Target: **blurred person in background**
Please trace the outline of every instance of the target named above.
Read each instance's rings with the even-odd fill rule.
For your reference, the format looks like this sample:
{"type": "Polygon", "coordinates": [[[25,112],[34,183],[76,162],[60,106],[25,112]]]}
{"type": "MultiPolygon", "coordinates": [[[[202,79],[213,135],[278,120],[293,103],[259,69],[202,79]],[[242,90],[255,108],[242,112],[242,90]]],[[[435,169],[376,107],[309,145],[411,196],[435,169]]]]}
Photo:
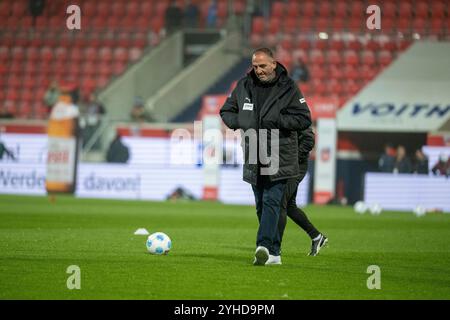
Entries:
{"type": "Polygon", "coordinates": [[[139,96],[135,96],[133,106],[130,113],[131,120],[135,122],[141,123],[149,121],[154,121],[153,117],[149,114],[145,108],[145,106],[143,98],[139,96]]]}
{"type": "Polygon", "coordinates": [[[406,150],[404,146],[400,145],[399,145],[397,149],[397,154],[395,159],[393,172],[396,173],[411,173],[412,171],[412,166],[411,161],[407,155],[406,154],[406,150]]]}
{"type": "Polygon", "coordinates": [[[421,148],[420,148],[416,150],[415,155],[415,159],[413,167],[413,173],[422,174],[428,174],[429,172],[428,166],[429,166],[428,158],[426,156],[423,152],[421,148]]]}
{"type": "Polygon", "coordinates": [[[209,28],[215,28],[217,24],[217,4],[215,0],[210,0],[210,2],[207,13],[206,22],[206,26],[209,28]]]}
{"type": "Polygon", "coordinates": [[[434,175],[442,175],[448,177],[450,174],[450,159],[447,155],[442,153],[439,157],[439,161],[433,166],[432,171],[434,175]]]}
{"type": "Polygon", "coordinates": [[[0,138],[0,161],[4,159],[3,158],[5,155],[10,159],[14,161],[18,161],[17,160],[14,155],[12,151],[8,149],[1,139],[1,136],[0,138]]]}
{"type": "Polygon", "coordinates": [[[121,139],[121,137],[119,133],[117,133],[115,137],[112,142],[111,142],[107,151],[106,159],[108,163],[127,163],[129,159],[129,151],[128,147],[124,145],[121,139]]]}
{"type": "Polygon", "coordinates": [[[176,1],[175,0],[171,0],[168,7],[167,8],[165,14],[165,27],[167,35],[169,35],[177,31],[182,27],[183,23],[183,14],[181,10],[177,5],[176,1]]]}
{"type": "Polygon", "coordinates": [[[52,108],[58,101],[60,94],[60,89],[57,81],[53,80],[50,85],[45,94],[44,98],[44,102],[47,108],[48,112],[49,113],[50,113],[52,108]]]}
{"type": "Polygon", "coordinates": [[[309,75],[309,71],[306,65],[300,57],[297,61],[296,59],[292,68],[291,76],[294,81],[299,82],[308,82],[310,77],[309,75]]]}
{"type": "MultiPolygon", "coordinates": [[[[83,135],[83,144],[87,143],[94,133],[100,127],[102,118],[106,112],[105,108],[101,102],[99,101],[93,92],[89,97],[89,99],[83,111],[84,126],[83,135]]],[[[99,150],[101,147],[100,143],[100,139],[91,147],[95,150],[99,150]]]]}
{"type": "Polygon", "coordinates": [[[35,28],[36,24],[36,21],[37,17],[41,16],[44,10],[45,4],[45,0],[29,0],[29,9],[31,14],[33,18],[33,25],[35,28]]]}
{"type": "Polygon", "coordinates": [[[378,167],[380,172],[391,173],[393,172],[394,168],[395,157],[396,155],[395,150],[392,145],[392,144],[388,143],[386,144],[385,145],[384,152],[381,156],[378,161],[378,167]]]}
{"type": "Polygon", "coordinates": [[[198,6],[192,1],[191,0],[187,0],[186,2],[186,6],[184,12],[184,26],[187,28],[196,28],[198,27],[199,17],[200,14],[198,6]]]}
{"type": "Polygon", "coordinates": [[[328,243],[328,238],[318,231],[315,226],[311,223],[303,210],[297,207],[296,200],[299,185],[306,175],[308,168],[308,161],[309,155],[315,144],[315,139],[312,127],[298,133],[299,167],[301,173],[299,177],[293,178],[287,181],[285,196],[282,203],[278,227],[280,235],[280,241],[279,245],[281,248],[281,243],[287,220],[287,216],[308,234],[312,242],[309,256],[315,256],[319,253],[320,249],[328,243]]]}

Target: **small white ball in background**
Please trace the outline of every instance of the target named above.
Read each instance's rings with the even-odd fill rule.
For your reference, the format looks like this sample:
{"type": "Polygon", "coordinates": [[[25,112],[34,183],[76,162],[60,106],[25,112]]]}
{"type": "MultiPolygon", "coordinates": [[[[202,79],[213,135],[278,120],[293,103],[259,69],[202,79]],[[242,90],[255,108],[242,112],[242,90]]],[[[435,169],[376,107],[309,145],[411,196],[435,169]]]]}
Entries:
{"type": "Polygon", "coordinates": [[[362,201],[357,201],[354,205],[354,209],[357,213],[362,214],[364,214],[366,212],[367,208],[366,204],[362,201]]]}
{"type": "Polygon", "coordinates": [[[415,211],[413,211],[416,217],[421,217],[426,215],[426,210],[425,208],[421,206],[417,206],[414,210],[415,211]]]}
{"type": "Polygon", "coordinates": [[[380,215],[382,211],[382,209],[380,205],[378,204],[374,204],[370,206],[370,211],[372,215],[380,215]]]}

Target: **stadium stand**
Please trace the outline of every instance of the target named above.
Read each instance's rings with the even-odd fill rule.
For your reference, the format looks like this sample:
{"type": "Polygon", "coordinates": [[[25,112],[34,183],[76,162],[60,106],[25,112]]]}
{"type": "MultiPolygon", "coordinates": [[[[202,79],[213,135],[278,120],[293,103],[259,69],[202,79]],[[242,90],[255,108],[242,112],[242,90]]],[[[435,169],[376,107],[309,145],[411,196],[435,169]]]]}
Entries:
{"type": "MultiPolygon", "coordinates": [[[[18,117],[46,119],[48,110],[43,104],[43,96],[51,80],[77,83],[84,97],[106,86],[113,78],[126,70],[130,63],[138,60],[145,51],[159,44],[164,36],[164,14],[170,0],[151,1],[137,0],[128,1],[122,0],[110,1],[78,0],[48,1],[41,16],[37,17],[35,24],[28,10],[28,0],[0,1],[0,108],[18,117]],[[65,10],[70,3],[79,5],[82,12],[82,30],[67,31],[65,10]]],[[[430,38],[447,41],[450,36],[449,1],[402,0],[374,1],[322,0],[288,0],[284,1],[271,1],[270,15],[264,18],[259,10],[254,12],[249,39],[252,48],[264,45],[276,48],[277,56],[286,67],[291,68],[295,60],[300,56],[311,70],[311,81],[299,85],[306,96],[332,96],[338,98],[341,105],[384,69],[416,39],[430,38]],[[369,31],[366,27],[366,7],[374,2],[382,8],[382,29],[369,31]]],[[[230,13],[242,15],[247,11],[247,0],[232,1],[230,6],[227,0],[217,0],[216,27],[223,27],[230,13]]],[[[199,27],[205,28],[210,2],[206,0],[196,0],[200,10],[199,27]]],[[[178,0],[177,5],[182,8],[186,2],[178,0]]]]}
{"type": "Polygon", "coordinates": [[[343,0],[333,1],[329,0],[319,1],[290,1],[276,1],[272,3],[271,16],[268,20],[262,17],[254,17],[252,24],[251,43],[253,47],[267,46],[276,48],[278,59],[289,69],[299,56],[311,69],[312,81],[299,85],[306,96],[332,96],[338,98],[341,106],[385,68],[416,39],[430,38],[436,40],[449,39],[449,1],[402,0],[398,1],[347,1],[343,0]],[[369,4],[376,4],[380,6],[382,14],[382,30],[367,30],[365,10],[369,4]]]}
{"type": "MultiPolygon", "coordinates": [[[[135,0],[131,1],[119,0],[113,1],[105,0],[47,1],[42,16],[37,17],[35,25],[29,12],[27,0],[0,1],[0,107],[3,112],[8,112],[19,118],[45,119],[49,113],[43,102],[45,91],[53,79],[67,83],[72,83],[78,86],[83,97],[88,97],[93,91],[101,89],[109,83],[113,77],[121,74],[133,62],[138,60],[145,51],[159,44],[164,35],[164,13],[170,0],[153,1],[135,0]],[[73,4],[79,5],[81,10],[81,30],[67,30],[66,25],[66,8],[73,4]]],[[[222,26],[228,14],[226,1],[218,1],[217,26],[222,26]]],[[[209,4],[209,0],[198,1],[200,9],[200,26],[204,27],[209,4]]],[[[233,6],[234,13],[244,12],[245,1],[237,1],[233,6]]],[[[179,7],[184,7],[184,1],[176,1],[179,7]]]]}

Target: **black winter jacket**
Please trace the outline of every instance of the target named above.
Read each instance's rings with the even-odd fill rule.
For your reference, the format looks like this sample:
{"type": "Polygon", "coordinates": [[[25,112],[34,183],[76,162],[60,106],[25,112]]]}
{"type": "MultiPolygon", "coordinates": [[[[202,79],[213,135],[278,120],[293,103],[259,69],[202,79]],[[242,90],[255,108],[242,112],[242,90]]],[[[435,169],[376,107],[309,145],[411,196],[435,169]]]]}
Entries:
{"type": "Polygon", "coordinates": [[[279,129],[279,153],[271,155],[270,142],[262,145],[258,138],[258,149],[263,145],[267,145],[268,150],[264,151],[269,155],[278,159],[278,170],[269,176],[270,182],[299,176],[299,157],[298,132],[307,129],[311,124],[311,115],[306,102],[295,82],[288,76],[285,67],[277,63],[278,80],[265,102],[262,106],[256,105],[255,88],[256,75],[252,69],[247,76],[238,81],[236,87],[227,99],[220,112],[223,122],[231,129],[241,129],[242,145],[245,157],[244,159],[243,180],[256,186],[261,165],[250,160],[248,156],[250,150],[249,139],[243,139],[244,135],[250,129],[258,130],[267,129],[267,138],[269,142],[272,135],[271,129],[279,129]]]}
{"type": "Polygon", "coordinates": [[[308,160],[310,152],[314,148],[315,144],[315,136],[311,126],[310,127],[306,129],[298,132],[299,152],[299,162],[302,163],[308,160]]]}

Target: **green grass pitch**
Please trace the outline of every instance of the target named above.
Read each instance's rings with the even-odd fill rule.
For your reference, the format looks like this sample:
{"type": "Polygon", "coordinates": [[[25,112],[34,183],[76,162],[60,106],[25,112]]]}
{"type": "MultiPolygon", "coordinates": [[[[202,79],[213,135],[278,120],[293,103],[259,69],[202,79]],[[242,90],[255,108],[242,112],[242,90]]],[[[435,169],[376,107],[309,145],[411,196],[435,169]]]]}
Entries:
{"type": "Polygon", "coordinates": [[[410,213],[383,212],[380,216],[358,215],[349,207],[321,206],[308,206],[306,210],[314,224],[330,238],[329,246],[316,257],[308,257],[310,242],[306,234],[289,220],[285,234],[281,266],[256,267],[252,265],[257,225],[254,208],[250,206],[235,206],[204,202],[179,203],[77,199],[59,195],[52,204],[47,197],[0,196],[0,299],[259,299],[450,299],[450,214],[432,214],[419,218],[410,213]],[[149,232],[162,231],[172,238],[173,250],[166,256],[154,256],[146,253],[145,236],[134,236],[134,230],[144,226],[149,232]],[[78,265],[81,271],[81,290],[68,290],[66,284],[69,275],[66,271],[70,265],[78,265]],[[372,275],[366,272],[369,265],[378,265],[381,272],[381,289],[368,290],[367,279],[372,275]]]}

